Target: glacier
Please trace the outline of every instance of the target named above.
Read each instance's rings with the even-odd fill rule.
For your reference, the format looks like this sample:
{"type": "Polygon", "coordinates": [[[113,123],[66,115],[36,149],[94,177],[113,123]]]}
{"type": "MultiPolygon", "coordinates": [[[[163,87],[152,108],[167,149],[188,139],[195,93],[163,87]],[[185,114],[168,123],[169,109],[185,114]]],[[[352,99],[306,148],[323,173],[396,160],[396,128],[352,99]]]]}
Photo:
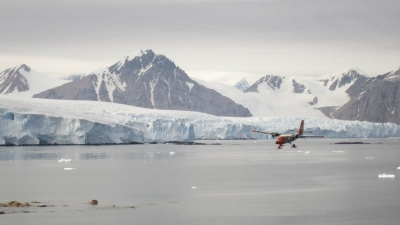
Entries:
{"type": "Polygon", "coordinates": [[[305,130],[314,134],[323,135],[327,138],[377,138],[400,137],[400,126],[392,123],[375,123],[355,121],[344,121],[325,118],[291,117],[252,117],[248,118],[220,117],[197,112],[166,110],[157,110],[104,102],[11,98],[0,97],[0,145],[42,145],[65,144],[118,144],[164,142],[191,142],[199,140],[248,139],[267,139],[268,135],[250,132],[254,129],[284,133],[298,128],[301,120],[305,120],[305,130]]]}

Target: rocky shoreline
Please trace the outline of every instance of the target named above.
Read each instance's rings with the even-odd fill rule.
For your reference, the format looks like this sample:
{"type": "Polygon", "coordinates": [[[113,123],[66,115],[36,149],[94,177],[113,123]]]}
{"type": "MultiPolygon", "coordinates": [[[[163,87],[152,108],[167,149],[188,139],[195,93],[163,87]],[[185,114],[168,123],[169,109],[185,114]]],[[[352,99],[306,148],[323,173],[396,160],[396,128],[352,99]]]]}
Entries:
{"type": "MultiPolygon", "coordinates": [[[[9,202],[0,203],[0,208],[13,208],[32,207],[55,207],[55,205],[45,204],[41,202],[37,201],[33,201],[29,203],[27,202],[21,202],[23,203],[16,201],[7,201],[9,202]]],[[[127,208],[136,209],[136,207],[135,206],[131,206],[117,207],[114,205],[110,206],[106,206],[104,207],[113,208],[117,208],[115,209],[123,208],[127,208]]],[[[96,206],[99,204],[98,201],[99,200],[92,200],[86,203],[90,205],[96,206]]],[[[4,211],[0,211],[0,214],[9,214],[4,211]]],[[[61,205],[64,207],[68,207],[68,205],[66,204],[61,205]]],[[[30,212],[28,211],[21,211],[25,213],[30,212]]],[[[16,212],[12,212],[10,213],[14,213],[16,212]]]]}

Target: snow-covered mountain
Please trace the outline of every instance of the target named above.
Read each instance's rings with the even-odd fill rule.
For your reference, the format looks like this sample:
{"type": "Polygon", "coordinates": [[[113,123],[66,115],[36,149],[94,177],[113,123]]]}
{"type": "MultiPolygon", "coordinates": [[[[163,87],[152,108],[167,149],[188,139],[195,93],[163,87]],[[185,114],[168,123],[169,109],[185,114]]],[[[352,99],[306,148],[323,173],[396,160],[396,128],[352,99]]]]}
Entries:
{"type": "Polygon", "coordinates": [[[46,90],[63,84],[67,82],[67,81],[60,79],[50,77],[35,71],[26,65],[24,64],[11,68],[5,70],[0,73],[0,94],[11,96],[32,97],[32,95],[46,90]]]}
{"type": "Polygon", "coordinates": [[[200,85],[189,77],[186,73],[165,56],[156,54],[151,50],[143,51],[141,50],[126,57],[107,68],[97,70],[79,80],[33,95],[37,98],[79,100],[85,100],[111,102],[124,104],[147,108],[195,111],[203,112],[220,116],[251,116],[249,110],[213,90],[200,85]]]}
{"type": "MultiPolygon", "coordinates": [[[[305,114],[316,117],[330,117],[331,112],[351,99],[350,87],[357,84],[364,82],[367,78],[363,72],[357,69],[351,68],[343,71],[318,77],[295,77],[297,76],[284,77],[273,75],[268,75],[259,79],[244,92],[248,94],[252,93],[257,95],[265,101],[278,115],[273,116],[281,115],[286,116],[289,112],[293,117],[295,113],[301,115],[305,114]],[[321,112],[314,112],[319,109],[321,112]]],[[[267,116],[263,113],[253,111],[251,107],[239,101],[238,102],[249,108],[253,115],[260,115],[267,116]]]]}
{"type": "Polygon", "coordinates": [[[209,88],[211,88],[249,109],[253,116],[260,117],[304,117],[327,118],[322,112],[311,107],[308,103],[309,99],[303,99],[308,95],[294,95],[290,93],[282,94],[272,92],[269,94],[249,92],[245,93],[232,86],[224,84],[207,81],[197,80],[197,82],[209,88]],[[288,98],[286,103],[284,98],[288,98]]]}
{"type": "Polygon", "coordinates": [[[392,123],[387,124],[303,117],[299,118],[289,117],[249,117],[245,118],[221,117],[197,112],[149,109],[113,103],[89,101],[62,101],[47,99],[16,98],[0,96],[0,145],[73,144],[95,144],[142,143],[176,141],[186,141],[218,139],[265,139],[269,136],[251,132],[252,129],[286,132],[298,126],[301,119],[305,120],[305,131],[313,131],[317,134],[321,134],[329,138],[361,138],[400,137],[400,126],[392,123]]]}
{"type": "Polygon", "coordinates": [[[357,80],[364,80],[368,77],[367,76],[364,72],[357,68],[350,68],[340,72],[322,76],[318,78],[318,81],[322,82],[324,86],[329,88],[329,90],[333,91],[341,89],[346,89],[353,84],[357,80]]]}
{"type": "Polygon", "coordinates": [[[355,120],[377,122],[385,123],[390,122],[400,124],[400,104],[398,100],[400,99],[400,68],[399,68],[391,72],[376,77],[370,78],[352,88],[353,97],[350,101],[343,105],[332,114],[335,118],[349,120],[355,120]]]}
{"type": "Polygon", "coordinates": [[[126,57],[109,67],[97,70],[86,76],[72,76],[72,81],[63,79],[56,79],[34,71],[25,64],[8,69],[0,73],[0,94],[8,96],[44,98],[101,101],[119,103],[148,108],[198,111],[221,116],[293,117],[334,118],[348,120],[357,120],[375,122],[391,122],[400,124],[399,105],[397,101],[400,97],[399,92],[400,68],[376,77],[367,77],[365,73],[358,69],[352,68],[342,71],[317,77],[305,77],[268,75],[261,78],[243,92],[233,86],[245,87],[247,81],[238,75],[231,79],[224,80],[230,85],[193,79],[166,57],[149,50],[137,52],[126,57]]]}

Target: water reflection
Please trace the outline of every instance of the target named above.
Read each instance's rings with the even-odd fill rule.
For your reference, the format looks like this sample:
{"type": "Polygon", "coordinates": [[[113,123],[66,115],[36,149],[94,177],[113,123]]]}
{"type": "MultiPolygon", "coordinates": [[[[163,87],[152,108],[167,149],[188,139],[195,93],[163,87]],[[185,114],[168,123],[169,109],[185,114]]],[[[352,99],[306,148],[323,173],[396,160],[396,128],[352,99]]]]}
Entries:
{"type": "Polygon", "coordinates": [[[171,158],[184,157],[189,153],[181,152],[159,151],[152,151],[140,149],[130,149],[124,148],[120,149],[116,146],[105,148],[100,147],[84,146],[64,148],[66,146],[40,147],[34,146],[36,147],[14,147],[0,148],[0,161],[42,160],[57,160],[61,159],[82,160],[97,160],[120,159],[134,160],[139,159],[164,159],[171,158]]]}
{"type": "Polygon", "coordinates": [[[183,153],[179,153],[171,154],[168,152],[125,152],[121,153],[81,153],[80,155],[80,159],[84,160],[103,159],[163,159],[177,157],[183,157],[187,154],[183,153]]]}

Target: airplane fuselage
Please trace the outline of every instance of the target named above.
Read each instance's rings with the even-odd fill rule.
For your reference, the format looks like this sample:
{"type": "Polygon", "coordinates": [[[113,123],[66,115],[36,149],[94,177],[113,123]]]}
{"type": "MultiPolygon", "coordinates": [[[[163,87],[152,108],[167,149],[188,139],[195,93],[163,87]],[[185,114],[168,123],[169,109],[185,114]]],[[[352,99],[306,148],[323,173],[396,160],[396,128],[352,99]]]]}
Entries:
{"type": "Polygon", "coordinates": [[[280,145],[280,146],[286,143],[290,143],[294,141],[299,138],[299,136],[295,134],[284,134],[280,135],[276,141],[276,144],[280,145]]]}

